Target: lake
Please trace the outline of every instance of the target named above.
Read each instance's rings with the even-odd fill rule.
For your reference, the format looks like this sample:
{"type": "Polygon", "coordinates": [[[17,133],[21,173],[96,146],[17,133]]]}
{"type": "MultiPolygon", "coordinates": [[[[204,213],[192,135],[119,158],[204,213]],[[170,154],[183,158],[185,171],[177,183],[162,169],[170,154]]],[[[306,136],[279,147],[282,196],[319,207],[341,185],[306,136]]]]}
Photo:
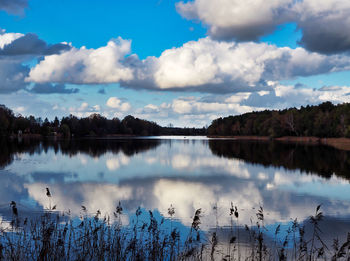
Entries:
{"type": "MultiPolygon", "coordinates": [[[[55,211],[68,212],[71,217],[78,218],[82,216],[82,205],[91,216],[99,210],[102,216],[112,215],[119,203],[123,206],[122,225],[131,224],[138,207],[146,212],[150,210],[159,218],[170,219],[169,208],[173,207],[175,212],[171,217],[174,226],[178,226],[180,231],[187,231],[192,226],[196,210],[201,209],[199,229],[204,233],[217,233],[218,237],[232,228],[233,219],[236,227],[243,231],[246,224],[254,226],[257,221],[257,213],[262,206],[264,216],[263,225],[271,239],[277,226],[288,228],[296,217],[298,222],[307,226],[310,216],[315,214],[316,207],[320,204],[324,217],[320,225],[324,242],[331,244],[335,238],[344,239],[350,230],[350,152],[326,146],[288,143],[243,141],[228,139],[209,139],[205,137],[149,137],[145,138],[111,139],[89,139],[58,141],[52,140],[1,140],[0,165],[0,213],[3,226],[7,226],[13,217],[9,203],[15,200],[20,215],[30,217],[55,206],[55,211]],[[239,218],[233,218],[229,210],[236,205],[239,218]],[[46,187],[50,190],[51,197],[47,196],[46,187]]],[[[285,233],[279,236],[282,240],[285,233]]]]}

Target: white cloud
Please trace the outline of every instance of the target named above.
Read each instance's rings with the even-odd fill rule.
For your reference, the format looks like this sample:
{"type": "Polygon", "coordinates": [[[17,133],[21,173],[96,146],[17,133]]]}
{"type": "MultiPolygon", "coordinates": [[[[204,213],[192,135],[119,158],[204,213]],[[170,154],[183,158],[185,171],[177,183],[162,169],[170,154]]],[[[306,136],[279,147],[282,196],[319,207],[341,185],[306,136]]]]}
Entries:
{"type": "Polygon", "coordinates": [[[123,39],[119,37],[119,38],[108,42],[107,46],[101,47],[97,49],[87,49],[83,47],[79,49],[73,48],[69,51],[63,53],[59,55],[53,55],[47,56],[36,66],[32,69],[28,77],[28,81],[41,82],[65,82],[81,84],[87,84],[110,83],[129,80],[132,80],[132,70],[124,66],[122,62],[126,55],[130,53],[131,42],[123,39]]]}
{"type": "Polygon", "coordinates": [[[172,105],[172,109],[175,113],[182,114],[200,114],[211,113],[226,112],[230,111],[235,114],[244,111],[248,111],[252,109],[249,107],[244,108],[244,106],[240,106],[236,103],[226,103],[225,101],[219,102],[210,102],[202,101],[197,98],[192,97],[184,99],[177,99],[173,100],[172,105]]]}
{"type": "Polygon", "coordinates": [[[199,40],[189,42],[178,48],[174,48],[164,51],[158,59],[152,58],[153,68],[155,69],[149,78],[153,78],[155,87],[161,89],[174,89],[201,90],[206,92],[219,93],[244,91],[245,90],[249,92],[267,88],[268,81],[275,80],[291,79],[300,76],[305,76],[325,73],[335,71],[349,69],[350,61],[350,57],[338,56],[327,56],[309,52],[302,48],[291,49],[287,47],[281,48],[263,43],[249,43],[218,42],[207,37],[199,40]]]}
{"type": "Polygon", "coordinates": [[[158,107],[157,106],[152,104],[149,104],[144,107],[144,108],[152,111],[158,111],[158,107]]]}
{"type": "Polygon", "coordinates": [[[123,102],[119,99],[116,97],[111,97],[107,100],[106,104],[108,107],[119,110],[119,111],[126,112],[130,110],[131,109],[131,105],[127,102],[123,102]]]}
{"type": "Polygon", "coordinates": [[[8,45],[14,41],[15,40],[19,38],[24,36],[23,34],[19,33],[5,33],[5,31],[4,29],[1,33],[0,31],[0,49],[2,49],[7,45],[8,45]]]}

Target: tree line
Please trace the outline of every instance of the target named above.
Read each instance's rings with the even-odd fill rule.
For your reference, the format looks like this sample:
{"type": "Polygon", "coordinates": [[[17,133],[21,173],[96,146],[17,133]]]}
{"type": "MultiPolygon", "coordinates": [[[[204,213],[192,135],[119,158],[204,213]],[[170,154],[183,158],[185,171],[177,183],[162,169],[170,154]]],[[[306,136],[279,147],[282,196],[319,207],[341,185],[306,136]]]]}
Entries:
{"type": "Polygon", "coordinates": [[[263,111],[246,113],[241,115],[215,119],[208,128],[179,128],[171,126],[163,127],[154,122],[136,118],[130,115],[121,120],[117,118],[109,119],[99,114],[93,114],[89,117],[81,118],[71,115],[58,119],[56,116],[53,121],[32,116],[25,117],[21,115],[15,115],[12,110],[3,105],[0,105],[0,136],[4,136],[15,135],[19,133],[26,134],[39,134],[43,136],[83,137],[90,136],[127,135],[140,136],[173,135],[201,135],[224,136],[238,136],[242,135],[247,136],[267,136],[272,138],[286,136],[304,136],[327,137],[345,137],[350,138],[350,103],[334,105],[330,102],[325,102],[319,105],[302,107],[300,109],[292,108],[281,110],[267,110],[263,111]]]}
{"type": "Polygon", "coordinates": [[[70,115],[59,120],[56,116],[52,122],[46,118],[44,120],[40,117],[36,118],[32,116],[25,117],[21,115],[15,115],[12,110],[3,105],[0,105],[0,136],[7,136],[21,134],[39,134],[43,136],[83,137],[92,136],[123,135],[141,136],[172,135],[206,135],[206,128],[186,128],[162,127],[154,122],[136,118],[130,115],[121,120],[117,118],[109,119],[99,114],[93,114],[88,117],[80,118],[70,115]]]}
{"type": "Polygon", "coordinates": [[[300,109],[292,108],[281,110],[267,110],[263,111],[246,113],[241,115],[215,119],[208,128],[208,135],[227,136],[268,136],[272,138],[286,136],[305,136],[328,137],[350,137],[350,103],[334,105],[330,102],[325,102],[316,106],[311,106],[301,107],[300,109]]]}

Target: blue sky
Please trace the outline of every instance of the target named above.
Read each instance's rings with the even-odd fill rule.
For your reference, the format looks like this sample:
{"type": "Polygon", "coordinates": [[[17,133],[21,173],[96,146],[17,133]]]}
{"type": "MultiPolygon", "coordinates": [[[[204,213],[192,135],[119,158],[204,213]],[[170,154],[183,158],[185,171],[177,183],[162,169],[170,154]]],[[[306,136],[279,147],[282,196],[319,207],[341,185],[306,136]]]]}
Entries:
{"type": "Polygon", "coordinates": [[[9,15],[5,12],[1,12],[0,21],[2,21],[1,27],[10,32],[35,33],[42,39],[49,43],[65,42],[71,42],[76,47],[85,46],[89,48],[97,48],[104,45],[111,39],[120,36],[125,39],[132,39],[133,43],[133,51],[143,58],[150,56],[159,56],[163,50],[179,46],[188,41],[197,39],[205,35],[206,30],[198,24],[184,19],[176,12],[175,7],[176,1],[145,0],[114,1],[112,0],[94,1],[78,0],[73,1],[65,0],[54,0],[50,1],[34,0],[30,0],[24,14],[20,16],[9,15]]]}
{"type": "Polygon", "coordinates": [[[320,6],[313,0],[292,1],[282,0],[267,4],[260,0],[247,4],[237,0],[225,1],[195,0],[184,2],[168,0],[93,1],[43,0],[0,0],[0,59],[0,104],[5,104],[17,113],[50,118],[72,114],[83,117],[93,113],[99,113],[109,118],[116,117],[122,118],[130,114],[166,125],[170,123],[180,126],[205,126],[218,117],[247,112],[252,110],[275,109],[321,103],[327,100],[337,103],[349,102],[350,36],[346,35],[350,28],[350,5],[342,0],[327,0],[320,6]]]}

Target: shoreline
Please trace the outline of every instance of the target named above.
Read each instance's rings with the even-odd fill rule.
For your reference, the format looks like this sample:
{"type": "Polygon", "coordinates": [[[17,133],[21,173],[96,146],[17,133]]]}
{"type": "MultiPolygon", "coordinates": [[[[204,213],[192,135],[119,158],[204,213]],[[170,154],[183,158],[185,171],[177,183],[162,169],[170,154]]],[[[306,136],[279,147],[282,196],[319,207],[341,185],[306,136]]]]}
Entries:
{"type": "MultiPolygon", "coordinates": [[[[297,136],[285,136],[276,138],[272,138],[268,136],[227,136],[211,135],[207,135],[206,138],[231,139],[249,141],[255,141],[270,142],[272,141],[283,142],[300,143],[314,145],[324,145],[333,147],[337,149],[342,150],[350,151],[350,138],[322,138],[311,136],[295,137],[297,136]]],[[[97,136],[73,137],[69,139],[117,139],[124,138],[147,137],[151,137],[149,136],[125,135],[120,135],[114,134],[116,135],[97,136]]],[[[8,137],[11,139],[17,138],[30,139],[46,139],[44,138],[66,140],[61,135],[53,136],[43,136],[39,134],[24,134],[19,137],[16,135],[12,135],[8,137]]],[[[169,135],[172,136],[202,136],[200,135],[169,135]]],[[[168,135],[158,135],[161,136],[170,136],[168,135]]]]}

